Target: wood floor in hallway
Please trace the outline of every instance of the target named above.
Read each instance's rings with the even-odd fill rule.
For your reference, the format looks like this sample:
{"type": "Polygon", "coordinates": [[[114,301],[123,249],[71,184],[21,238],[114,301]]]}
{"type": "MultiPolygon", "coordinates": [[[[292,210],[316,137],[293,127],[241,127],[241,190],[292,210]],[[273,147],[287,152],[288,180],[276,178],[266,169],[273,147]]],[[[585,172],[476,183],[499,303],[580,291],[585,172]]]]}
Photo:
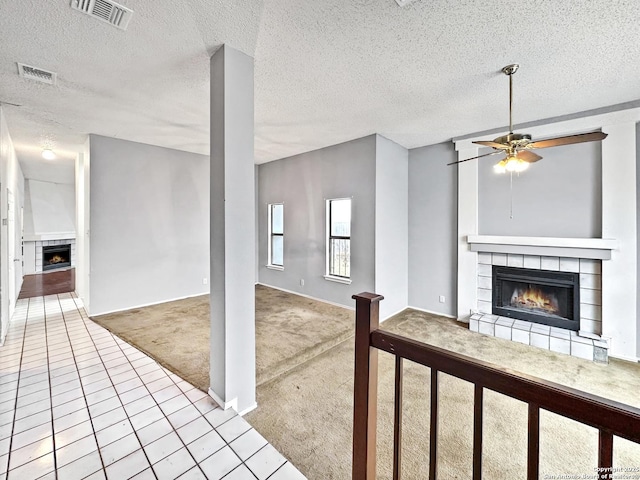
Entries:
{"type": "Polygon", "coordinates": [[[29,275],[24,275],[23,284],[18,298],[20,299],[57,294],[72,292],[75,290],[75,268],[70,268],[65,270],[29,275]]]}

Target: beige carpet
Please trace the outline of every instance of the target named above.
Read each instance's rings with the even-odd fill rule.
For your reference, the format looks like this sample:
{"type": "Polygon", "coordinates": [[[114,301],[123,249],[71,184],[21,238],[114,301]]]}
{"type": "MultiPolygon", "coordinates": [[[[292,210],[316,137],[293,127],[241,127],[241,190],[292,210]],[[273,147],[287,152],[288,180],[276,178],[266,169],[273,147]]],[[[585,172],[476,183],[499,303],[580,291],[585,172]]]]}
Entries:
{"type": "MultiPolygon", "coordinates": [[[[351,339],[258,389],[258,409],[244,417],[310,479],[350,479],[353,381],[353,343],[351,339]]],[[[408,310],[383,323],[383,328],[413,338],[486,361],[640,407],[640,365],[614,360],[607,366],[471,332],[458,322],[429,314],[408,310]]],[[[485,392],[483,479],[526,479],[527,409],[525,404],[492,392],[485,392]]],[[[440,425],[438,468],[438,479],[471,479],[472,462],[473,386],[463,381],[441,374],[439,411],[440,425]]],[[[541,476],[564,474],[592,474],[597,460],[597,431],[543,411],[541,417],[541,476]]],[[[428,478],[429,426],[429,369],[406,362],[404,415],[403,470],[405,480],[428,478]]],[[[389,355],[381,353],[379,378],[378,469],[380,479],[391,479],[394,359],[389,355]]],[[[640,467],[640,447],[616,438],[614,445],[615,465],[640,467]]]]}
{"type": "MultiPolygon", "coordinates": [[[[353,337],[260,385],[258,389],[258,408],[244,417],[310,479],[350,479],[353,382],[353,337]]],[[[385,329],[476,358],[640,407],[640,365],[615,360],[606,366],[474,333],[458,322],[429,314],[408,310],[382,324],[385,329]]],[[[98,322],[151,354],[165,365],[205,390],[208,382],[208,297],[202,297],[98,318],[98,322]]],[[[259,370],[269,366],[273,374],[291,366],[296,350],[307,344],[298,358],[305,359],[320,350],[310,329],[339,328],[332,323],[336,316],[344,320],[344,330],[330,339],[334,343],[351,334],[354,312],[264,287],[257,287],[256,292],[257,361],[259,370]],[[299,341],[298,347],[282,345],[299,341]]],[[[526,405],[491,392],[485,392],[483,478],[516,479],[526,478],[526,405]]],[[[441,374],[438,479],[468,479],[471,475],[473,386],[441,374]]],[[[597,457],[597,432],[543,411],[541,415],[541,475],[590,475],[597,457]]],[[[429,369],[406,363],[403,455],[404,480],[427,478],[429,442],[429,369]]],[[[379,479],[390,479],[393,393],[393,358],[380,353],[380,372],[378,462],[379,479]]],[[[616,438],[614,445],[615,464],[619,466],[640,466],[640,447],[616,438]]]]}
{"type": "MultiPolygon", "coordinates": [[[[272,379],[293,367],[323,352],[353,335],[353,311],[260,285],[256,285],[256,380],[259,385],[272,379]]],[[[209,356],[210,320],[209,296],[205,295],[91,318],[93,320],[150,355],[164,366],[202,390],[207,392],[209,385],[209,356]]]]}

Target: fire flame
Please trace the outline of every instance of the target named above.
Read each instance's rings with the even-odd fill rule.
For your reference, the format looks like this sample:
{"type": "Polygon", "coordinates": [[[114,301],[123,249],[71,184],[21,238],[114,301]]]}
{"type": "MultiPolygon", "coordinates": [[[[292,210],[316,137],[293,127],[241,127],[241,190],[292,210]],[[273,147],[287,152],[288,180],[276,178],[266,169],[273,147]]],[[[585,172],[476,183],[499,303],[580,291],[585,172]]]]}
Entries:
{"type": "Polygon", "coordinates": [[[537,288],[531,288],[531,287],[524,291],[517,288],[511,299],[511,305],[522,308],[540,310],[554,314],[559,314],[558,301],[553,295],[549,295],[537,288]]]}
{"type": "Polygon", "coordinates": [[[50,264],[54,264],[64,262],[68,261],[67,260],[67,259],[58,255],[53,255],[49,261],[50,264]]]}

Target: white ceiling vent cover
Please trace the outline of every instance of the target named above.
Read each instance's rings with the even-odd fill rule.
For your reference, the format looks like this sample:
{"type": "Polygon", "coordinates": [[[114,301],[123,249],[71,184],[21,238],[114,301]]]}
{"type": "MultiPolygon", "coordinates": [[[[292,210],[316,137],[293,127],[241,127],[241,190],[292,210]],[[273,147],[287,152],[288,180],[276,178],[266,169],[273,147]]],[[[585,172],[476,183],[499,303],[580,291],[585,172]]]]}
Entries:
{"type": "Polygon", "coordinates": [[[20,63],[18,64],[19,75],[25,78],[47,84],[55,85],[57,76],[56,73],[51,72],[38,68],[20,63]]]}
{"type": "Polygon", "coordinates": [[[401,7],[404,7],[410,4],[411,3],[413,3],[418,0],[396,0],[397,4],[401,7]]]}
{"type": "Polygon", "coordinates": [[[109,0],[72,0],[71,3],[72,8],[124,30],[126,29],[134,11],[109,0]]]}

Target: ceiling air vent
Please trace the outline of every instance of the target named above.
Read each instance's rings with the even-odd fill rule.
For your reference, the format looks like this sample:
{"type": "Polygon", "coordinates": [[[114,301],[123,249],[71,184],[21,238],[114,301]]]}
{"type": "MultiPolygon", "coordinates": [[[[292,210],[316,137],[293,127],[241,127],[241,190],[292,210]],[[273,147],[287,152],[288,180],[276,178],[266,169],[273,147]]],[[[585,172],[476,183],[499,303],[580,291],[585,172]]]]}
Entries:
{"type": "Polygon", "coordinates": [[[47,84],[55,85],[56,81],[56,74],[42,69],[20,63],[18,65],[19,75],[25,78],[47,84]]]}
{"type": "Polygon", "coordinates": [[[411,3],[415,2],[417,0],[396,0],[397,4],[401,7],[404,7],[410,4],[411,3]]]}
{"type": "Polygon", "coordinates": [[[71,3],[72,8],[124,30],[126,29],[133,13],[132,10],[109,0],[72,0],[71,3]]]}

